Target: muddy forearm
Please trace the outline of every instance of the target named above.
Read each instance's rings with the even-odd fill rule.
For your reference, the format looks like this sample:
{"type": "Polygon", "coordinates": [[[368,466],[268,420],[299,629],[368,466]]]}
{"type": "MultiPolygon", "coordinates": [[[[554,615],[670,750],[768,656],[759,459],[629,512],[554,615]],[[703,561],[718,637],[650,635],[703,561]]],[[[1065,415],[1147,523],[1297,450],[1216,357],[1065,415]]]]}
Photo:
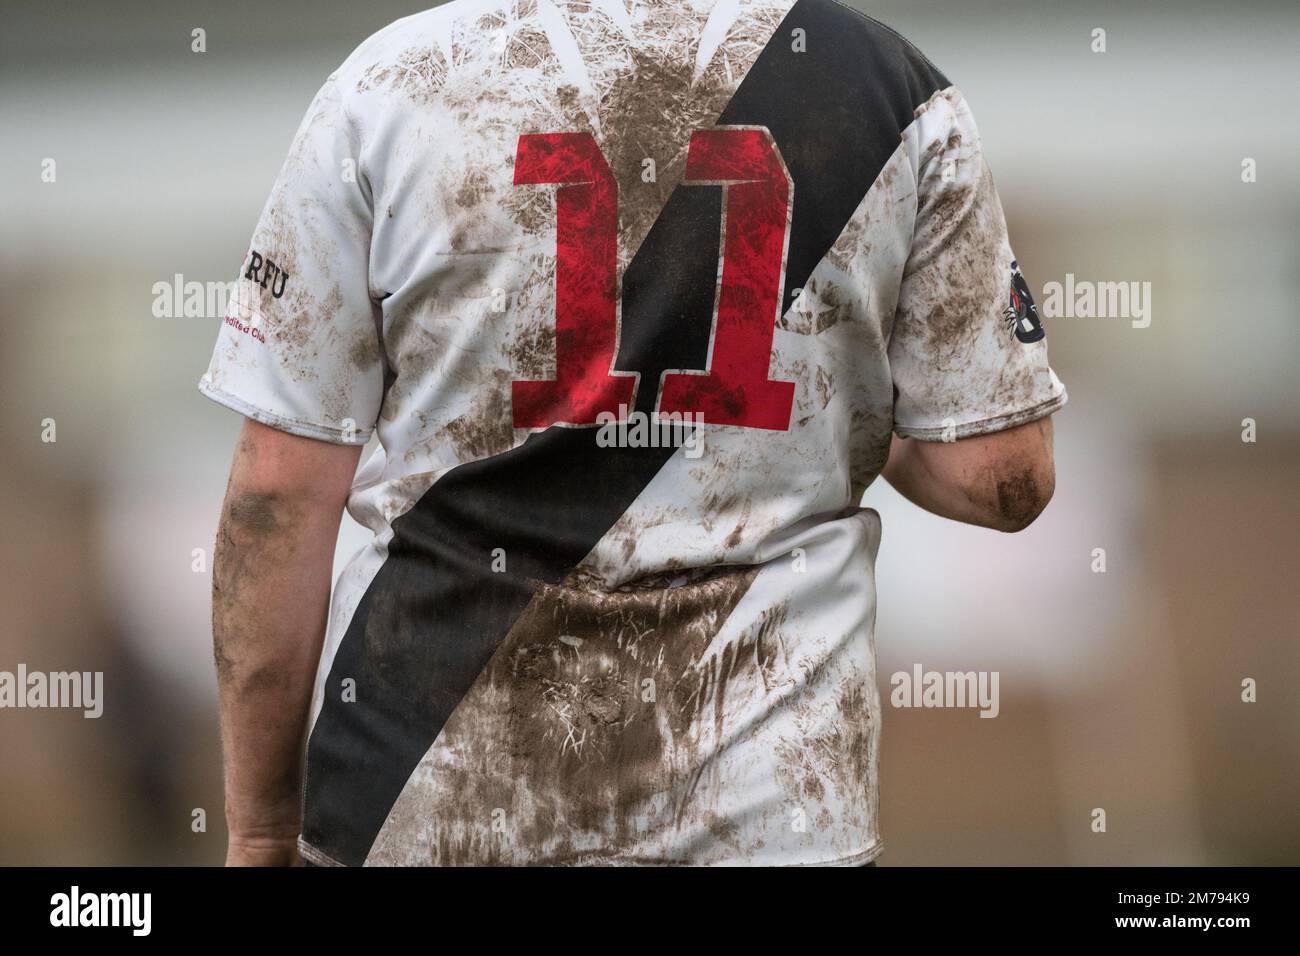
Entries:
{"type": "Polygon", "coordinates": [[[225,771],[226,817],[232,837],[282,839],[296,836],[300,822],[301,754],[316,665],[326,624],[333,551],[340,515],[315,503],[274,491],[239,486],[237,462],[222,512],[214,563],[213,610],[214,653],[217,669],[225,771]]]}

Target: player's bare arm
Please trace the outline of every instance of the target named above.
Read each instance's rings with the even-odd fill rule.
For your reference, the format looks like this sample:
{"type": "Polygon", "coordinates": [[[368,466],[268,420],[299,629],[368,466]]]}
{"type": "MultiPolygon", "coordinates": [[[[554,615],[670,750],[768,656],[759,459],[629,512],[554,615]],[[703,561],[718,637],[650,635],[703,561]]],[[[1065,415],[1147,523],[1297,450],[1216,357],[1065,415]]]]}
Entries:
{"type": "Polygon", "coordinates": [[[345,499],[355,471],[361,446],[336,445],[292,435],[246,419],[236,447],[218,532],[214,563],[213,628],[225,770],[226,817],[229,831],[227,865],[291,865],[297,861],[296,839],[301,825],[301,757],[314,676],[326,623],[334,548],[345,499]]]}
{"type": "Polygon", "coordinates": [[[941,517],[1007,532],[1023,531],[1045,509],[1055,490],[1052,419],[1048,417],[1004,431],[950,442],[930,442],[894,436],[883,475],[896,490],[913,503],[941,517]]]}

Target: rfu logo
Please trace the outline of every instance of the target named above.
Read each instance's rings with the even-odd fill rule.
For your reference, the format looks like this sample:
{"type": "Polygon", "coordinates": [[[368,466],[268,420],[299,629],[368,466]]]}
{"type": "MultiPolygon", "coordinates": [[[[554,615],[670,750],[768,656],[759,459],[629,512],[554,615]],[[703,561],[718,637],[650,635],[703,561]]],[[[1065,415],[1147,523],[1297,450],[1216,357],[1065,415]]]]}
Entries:
{"type": "Polygon", "coordinates": [[[268,283],[274,299],[282,297],[289,274],[280,268],[272,259],[264,256],[255,250],[250,250],[249,265],[243,277],[259,283],[262,288],[268,288],[268,283]]]}

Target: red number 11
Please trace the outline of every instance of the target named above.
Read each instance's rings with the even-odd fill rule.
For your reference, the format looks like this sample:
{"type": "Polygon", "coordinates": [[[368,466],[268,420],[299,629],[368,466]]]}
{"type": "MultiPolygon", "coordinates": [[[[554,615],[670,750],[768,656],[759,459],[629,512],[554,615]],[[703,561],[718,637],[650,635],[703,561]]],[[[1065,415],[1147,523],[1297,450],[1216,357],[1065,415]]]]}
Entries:
{"type": "MultiPolygon", "coordinates": [[[[693,132],[683,183],[722,186],[724,231],[721,277],[706,369],[665,372],[657,402],[661,413],[699,413],[709,423],[779,430],[788,429],[795,383],[768,379],[775,322],[778,316],[792,195],[790,177],[766,128],[725,127],[693,132]]],[[[539,428],[557,424],[594,424],[602,411],[618,415],[618,405],[631,406],[638,374],[613,369],[617,347],[617,184],[594,139],[586,133],[524,134],[519,139],[514,182],[518,184],[557,184],[556,379],[511,383],[514,427],[539,428]]]]}

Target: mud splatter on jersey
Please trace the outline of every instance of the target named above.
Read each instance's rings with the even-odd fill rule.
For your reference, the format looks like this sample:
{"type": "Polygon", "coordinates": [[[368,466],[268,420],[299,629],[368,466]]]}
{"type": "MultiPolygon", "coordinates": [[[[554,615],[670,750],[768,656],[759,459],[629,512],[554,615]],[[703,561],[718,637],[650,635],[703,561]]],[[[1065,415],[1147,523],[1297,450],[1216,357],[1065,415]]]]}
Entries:
{"type": "Polygon", "coordinates": [[[1047,416],[1066,401],[1041,340],[1007,335],[1005,312],[1015,262],[974,122],[960,92],[915,48],[887,28],[832,0],[458,0],[381,30],[329,77],[309,109],[258,225],[202,391],[265,424],[326,441],[379,444],[359,471],[348,508],[375,536],[338,579],[314,697],[305,789],[304,855],[319,864],[862,863],[879,852],[876,770],[880,728],[873,636],[879,517],[858,501],[885,461],[892,432],[926,441],[982,434],[1047,416]]]}

